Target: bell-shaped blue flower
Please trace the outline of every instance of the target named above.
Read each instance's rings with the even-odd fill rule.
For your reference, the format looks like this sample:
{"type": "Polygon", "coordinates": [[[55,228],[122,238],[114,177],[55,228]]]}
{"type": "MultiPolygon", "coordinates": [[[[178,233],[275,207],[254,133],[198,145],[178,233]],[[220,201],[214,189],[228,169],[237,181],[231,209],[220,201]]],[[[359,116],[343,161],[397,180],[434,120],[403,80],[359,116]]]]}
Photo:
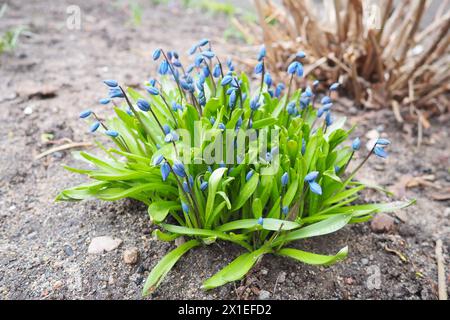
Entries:
{"type": "Polygon", "coordinates": [[[161,55],[161,49],[158,48],[154,50],[152,56],[153,60],[155,61],[159,59],[161,55]]]}
{"type": "Polygon", "coordinates": [[[252,111],[257,111],[259,109],[260,105],[259,99],[260,98],[257,97],[253,98],[250,102],[250,107],[252,111]]]}
{"type": "Polygon", "coordinates": [[[329,90],[331,91],[335,91],[340,87],[340,83],[334,83],[330,86],[329,90]]]}
{"type": "Polygon", "coordinates": [[[305,176],[304,181],[309,182],[313,181],[318,177],[319,173],[318,171],[314,171],[312,172],[311,172],[305,176]]]}
{"type": "Polygon", "coordinates": [[[89,109],[82,111],[79,115],[79,117],[84,119],[85,118],[89,117],[93,112],[89,109]]]}
{"type": "Polygon", "coordinates": [[[288,206],[284,206],[282,209],[282,213],[286,216],[289,212],[289,207],[288,206]]]}
{"type": "Polygon", "coordinates": [[[117,87],[115,88],[110,88],[109,93],[108,93],[110,98],[112,99],[113,98],[123,98],[124,96],[124,95],[121,89],[117,87]]]}
{"type": "Polygon", "coordinates": [[[167,74],[167,73],[169,69],[169,65],[167,61],[165,60],[163,60],[160,65],[158,71],[159,74],[163,75],[167,74]]]}
{"type": "Polygon", "coordinates": [[[257,221],[258,224],[262,226],[264,222],[264,220],[261,216],[257,221]]]}
{"type": "Polygon", "coordinates": [[[260,50],[258,54],[258,61],[260,61],[264,59],[266,55],[266,49],[264,45],[260,48],[260,50]]]}
{"type": "Polygon", "coordinates": [[[166,162],[165,162],[161,165],[160,172],[161,170],[162,180],[165,181],[166,181],[170,173],[170,167],[168,163],[166,162]]]}
{"type": "Polygon", "coordinates": [[[258,63],[255,67],[255,71],[254,69],[255,74],[261,74],[263,71],[264,66],[262,62],[258,63]]]}
{"type": "Polygon", "coordinates": [[[90,126],[90,130],[88,130],[92,133],[96,131],[99,127],[100,126],[100,122],[97,121],[95,122],[90,126]]]}
{"type": "Polygon", "coordinates": [[[213,76],[214,78],[218,78],[221,74],[221,71],[219,63],[218,65],[217,63],[214,67],[213,72],[213,76]]]}
{"type": "Polygon", "coordinates": [[[119,133],[117,131],[111,130],[107,130],[106,129],[105,134],[111,137],[115,138],[119,136],[119,133]]]}
{"type": "Polygon", "coordinates": [[[155,87],[145,87],[148,93],[152,95],[159,95],[159,90],[155,87]]]}
{"type": "Polygon", "coordinates": [[[99,100],[99,103],[103,105],[106,105],[110,103],[111,99],[107,98],[103,98],[99,100]]]}
{"type": "Polygon", "coordinates": [[[205,191],[206,190],[208,186],[208,182],[207,181],[203,181],[200,186],[201,191],[205,191]]]}
{"type": "Polygon", "coordinates": [[[387,139],[379,138],[376,143],[377,145],[386,146],[390,145],[392,143],[387,139]]]}
{"type": "Polygon", "coordinates": [[[248,181],[252,178],[254,174],[254,170],[250,170],[246,175],[246,181],[248,181]]]}
{"type": "Polygon", "coordinates": [[[200,47],[206,46],[209,42],[209,39],[203,38],[205,39],[200,40],[197,45],[200,47]]]}
{"type": "Polygon", "coordinates": [[[223,86],[225,86],[229,84],[233,81],[233,77],[229,75],[226,76],[222,79],[221,84],[223,86]]]}
{"type": "Polygon", "coordinates": [[[103,82],[108,86],[112,88],[114,88],[118,86],[118,82],[115,80],[107,79],[109,80],[104,80],[103,82]]]}
{"type": "Polygon", "coordinates": [[[181,204],[183,212],[186,214],[190,213],[189,212],[189,207],[186,203],[182,202],[181,204]]]}
{"type": "Polygon", "coordinates": [[[388,153],[384,150],[384,148],[377,146],[374,148],[374,152],[378,157],[382,158],[386,158],[388,157],[388,153]]]}
{"type": "Polygon", "coordinates": [[[160,154],[161,155],[156,156],[153,160],[153,165],[156,166],[160,165],[164,159],[164,156],[160,154]]]}
{"type": "Polygon", "coordinates": [[[357,151],[360,150],[361,144],[360,138],[358,137],[354,139],[352,143],[352,147],[353,151],[357,151]]]}
{"type": "Polygon", "coordinates": [[[150,109],[150,105],[146,100],[139,98],[137,101],[137,105],[139,109],[145,112],[148,112],[150,109]]]}
{"type": "Polygon", "coordinates": [[[289,181],[289,176],[288,172],[286,172],[282,175],[281,179],[281,183],[283,187],[287,186],[287,185],[289,181]]]}
{"type": "Polygon", "coordinates": [[[183,178],[186,176],[185,167],[183,163],[178,160],[175,160],[173,165],[172,167],[175,174],[183,178]]]}
{"type": "Polygon", "coordinates": [[[270,74],[271,73],[266,73],[264,77],[264,81],[269,88],[272,84],[273,83],[272,78],[270,74]]]}
{"type": "Polygon", "coordinates": [[[297,58],[302,59],[306,58],[306,53],[302,51],[301,51],[297,53],[296,56],[297,58]]]}
{"type": "Polygon", "coordinates": [[[320,185],[316,182],[315,181],[311,181],[310,183],[309,181],[309,185],[311,192],[312,192],[318,195],[322,195],[322,189],[320,185]]]}
{"type": "Polygon", "coordinates": [[[203,57],[208,58],[206,59],[211,59],[215,57],[215,56],[214,52],[213,52],[209,50],[205,51],[204,51],[201,53],[203,57]]]}

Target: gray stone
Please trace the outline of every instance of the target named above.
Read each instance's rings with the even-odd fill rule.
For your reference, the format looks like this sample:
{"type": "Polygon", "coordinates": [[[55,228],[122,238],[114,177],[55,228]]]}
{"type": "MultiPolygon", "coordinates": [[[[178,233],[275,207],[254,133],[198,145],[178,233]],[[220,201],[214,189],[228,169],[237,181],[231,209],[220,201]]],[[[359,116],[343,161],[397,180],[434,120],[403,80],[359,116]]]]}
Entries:
{"type": "Polygon", "coordinates": [[[123,240],[119,239],[113,239],[112,237],[108,236],[101,236],[99,237],[93,238],[88,248],[88,253],[91,254],[97,254],[114,250],[119,247],[123,240]]]}

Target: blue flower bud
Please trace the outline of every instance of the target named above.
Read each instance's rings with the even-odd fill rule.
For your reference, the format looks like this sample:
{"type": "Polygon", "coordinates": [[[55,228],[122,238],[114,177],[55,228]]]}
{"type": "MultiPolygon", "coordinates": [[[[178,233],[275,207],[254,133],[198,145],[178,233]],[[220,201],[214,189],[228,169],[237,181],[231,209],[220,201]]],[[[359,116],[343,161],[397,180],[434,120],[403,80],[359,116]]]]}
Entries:
{"type": "Polygon", "coordinates": [[[306,58],[306,53],[302,51],[301,51],[297,53],[296,57],[300,59],[302,59],[306,58]]]}
{"type": "Polygon", "coordinates": [[[313,83],[313,87],[315,88],[319,86],[318,85],[320,84],[320,81],[319,80],[315,80],[313,83]]]}
{"type": "Polygon", "coordinates": [[[214,67],[213,72],[213,76],[214,78],[218,78],[221,74],[221,71],[219,63],[218,65],[217,63],[214,67]]]}
{"type": "Polygon", "coordinates": [[[175,67],[179,68],[183,67],[182,66],[181,62],[177,59],[175,59],[172,63],[175,67]]]}
{"type": "Polygon", "coordinates": [[[325,120],[326,126],[330,126],[333,122],[331,115],[331,112],[327,112],[327,114],[325,120]]]}
{"type": "Polygon", "coordinates": [[[191,47],[188,52],[189,55],[193,55],[196,51],[198,49],[198,45],[195,45],[191,47]]]}
{"type": "Polygon", "coordinates": [[[201,67],[199,66],[203,63],[204,59],[202,55],[200,54],[198,54],[195,59],[194,62],[194,63],[196,67],[201,67]]]}
{"type": "Polygon", "coordinates": [[[155,87],[145,87],[149,94],[150,93],[152,95],[159,95],[159,90],[155,87]]]}
{"type": "Polygon", "coordinates": [[[165,124],[164,123],[163,128],[165,134],[169,134],[171,130],[169,125],[165,124]]]}
{"type": "Polygon", "coordinates": [[[112,98],[123,98],[124,96],[124,95],[120,88],[111,88],[109,91],[109,97],[112,98]]]}
{"type": "Polygon", "coordinates": [[[390,141],[386,139],[381,138],[379,139],[378,139],[376,143],[377,145],[386,146],[390,145],[391,143],[390,141]]]}
{"type": "Polygon", "coordinates": [[[257,97],[253,98],[250,102],[250,106],[251,110],[255,111],[259,109],[260,106],[259,99],[260,98],[257,97]]]}
{"type": "Polygon", "coordinates": [[[163,60],[160,65],[158,71],[159,74],[163,75],[167,74],[169,67],[168,62],[165,60],[163,60]]]}
{"type": "Polygon", "coordinates": [[[148,82],[150,86],[154,87],[156,84],[156,79],[153,78],[149,78],[148,82]]]}
{"type": "Polygon", "coordinates": [[[211,125],[214,125],[216,120],[212,115],[210,118],[210,121],[211,125]]]}
{"type": "Polygon", "coordinates": [[[229,98],[229,102],[228,106],[231,108],[233,108],[235,106],[237,98],[237,95],[235,90],[233,90],[233,93],[232,91],[229,98]]]}
{"type": "Polygon", "coordinates": [[[108,86],[112,88],[114,88],[118,86],[118,82],[116,80],[112,80],[111,79],[107,80],[102,81],[108,86]]]}
{"type": "Polygon", "coordinates": [[[335,83],[331,85],[329,89],[331,91],[335,91],[340,87],[340,83],[335,83]]]}
{"type": "Polygon", "coordinates": [[[171,132],[167,134],[166,135],[164,139],[166,143],[173,142],[175,142],[179,140],[179,138],[178,134],[174,131],[171,132]]]}
{"type": "Polygon", "coordinates": [[[208,186],[208,182],[207,181],[203,181],[200,186],[200,190],[203,191],[205,191],[206,190],[208,186]]]}
{"type": "Polygon", "coordinates": [[[289,181],[289,176],[288,172],[286,172],[282,175],[281,179],[281,183],[284,188],[288,183],[289,181]]]}
{"type": "Polygon", "coordinates": [[[361,144],[360,138],[358,137],[354,139],[352,143],[352,147],[353,151],[357,151],[360,150],[361,144]]]}
{"type": "Polygon", "coordinates": [[[325,112],[328,112],[331,108],[333,105],[333,103],[330,103],[323,105],[323,108],[325,112]]]}
{"type": "Polygon", "coordinates": [[[258,61],[260,61],[265,58],[266,54],[266,49],[264,45],[260,48],[260,50],[258,56],[258,61]]]}
{"type": "Polygon", "coordinates": [[[280,97],[283,90],[285,89],[285,85],[283,83],[279,83],[276,88],[275,95],[275,97],[279,98],[280,97]]]}
{"type": "Polygon", "coordinates": [[[166,162],[165,162],[161,165],[160,172],[161,170],[162,180],[165,181],[166,181],[170,173],[170,167],[168,163],[166,162]]]}
{"type": "Polygon", "coordinates": [[[257,64],[255,68],[255,74],[261,74],[263,71],[264,66],[262,62],[261,62],[257,64]]]}
{"type": "Polygon", "coordinates": [[[194,183],[194,179],[193,179],[192,175],[191,176],[190,174],[188,178],[190,186],[193,187],[194,183]]]}
{"type": "Polygon", "coordinates": [[[218,128],[223,131],[224,130],[226,129],[225,125],[223,123],[219,123],[218,128]]]}
{"type": "Polygon", "coordinates": [[[323,108],[319,108],[317,113],[317,117],[320,118],[321,118],[324,113],[325,113],[325,109],[323,108]]]}
{"type": "Polygon", "coordinates": [[[153,60],[155,61],[159,59],[161,55],[161,49],[158,48],[154,50],[152,56],[153,60]]]}
{"type": "Polygon", "coordinates": [[[185,180],[182,184],[183,189],[187,194],[189,192],[189,188],[187,183],[185,180]]]}
{"type": "Polygon", "coordinates": [[[103,105],[106,105],[110,103],[111,99],[107,98],[103,98],[99,100],[99,103],[103,105]]]}
{"type": "Polygon", "coordinates": [[[246,175],[246,181],[248,181],[252,178],[254,174],[254,170],[250,170],[246,175]]]}
{"type": "Polygon", "coordinates": [[[138,99],[137,104],[138,108],[143,111],[146,112],[148,112],[150,109],[150,105],[146,100],[142,99],[138,99]]]}
{"type": "Polygon", "coordinates": [[[303,65],[299,63],[297,69],[297,76],[299,77],[303,77],[304,73],[304,70],[303,65]]]}
{"type": "Polygon", "coordinates": [[[203,77],[207,78],[208,77],[210,76],[210,72],[208,67],[206,66],[205,65],[202,69],[203,77]]]}
{"type": "Polygon", "coordinates": [[[226,62],[226,63],[228,67],[230,72],[234,71],[234,68],[232,60],[229,58],[228,58],[226,62]]]}
{"type": "Polygon", "coordinates": [[[92,133],[96,131],[99,127],[100,126],[100,122],[97,121],[93,123],[90,127],[90,132],[92,132],[92,133]]]}
{"type": "Polygon", "coordinates": [[[295,61],[293,62],[288,66],[288,71],[287,69],[288,74],[289,74],[293,75],[292,74],[296,73],[298,65],[298,62],[295,61]]]}
{"type": "Polygon", "coordinates": [[[313,93],[311,88],[308,86],[305,90],[304,95],[305,93],[305,96],[309,98],[313,97],[313,93]]]}
{"type": "Polygon", "coordinates": [[[309,182],[313,181],[318,177],[319,173],[318,171],[314,171],[310,173],[305,176],[304,181],[309,182]]]}
{"type": "Polygon", "coordinates": [[[374,152],[378,157],[382,158],[386,158],[388,157],[388,153],[381,147],[377,146],[374,148],[374,152]]]}
{"type": "Polygon", "coordinates": [[[242,117],[239,117],[239,118],[236,124],[236,127],[239,128],[242,126],[243,121],[242,117]]]}
{"type": "Polygon", "coordinates": [[[89,110],[85,110],[79,114],[80,119],[81,118],[85,118],[89,117],[92,113],[92,111],[88,109],[89,110]]]}
{"type": "Polygon", "coordinates": [[[289,207],[288,206],[284,206],[282,209],[282,213],[285,215],[287,215],[289,212],[289,207]]]}
{"type": "Polygon", "coordinates": [[[173,165],[172,167],[175,174],[183,178],[186,176],[185,168],[183,164],[179,160],[175,160],[173,165]]]}
{"type": "Polygon", "coordinates": [[[105,134],[111,137],[115,138],[119,136],[119,133],[116,131],[112,130],[108,130],[104,132],[106,133],[105,134]]]}
{"type": "Polygon", "coordinates": [[[202,47],[208,44],[209,43],[209,39],[203,38],[205,39],[200,40],[197,45],[200,47],[202,47]]]}
{"type": "Polygon", "coordinates": [[[161,155],[156,156],[153,161],[153,165],[156,166],[160,165],[164,159],[164,156],[160,154],[161,155]]]}
{"type": "Polygon", "coordinates": [[[210,59],[214,58],[215,54],[213,52],[208,50],[209,51],[204,51],[201,53],[203,57],[208,58],[206,59],[210,59]]]}
{"type": "Polygon", "coordinates": [[[248,129],[251,129],[253,125],[253,120],[251,119],[249,119],[248,125],[248,129]]]}
{"type": "Polygon", "coordinates": [[[301,98],[300,101],[300,106],[302,110],[303,110],[308,107],[308,106],[310,103],[311,102],[309,98],[301,98]]]}
{"type": "Polygon", "coordinates": [[[258,224],[262,226],[264,222],[264,220],[261,216],[257,221],[258,224]]]}
{"type": "Polygon", "coordinates": [[[324,96],[321,101],[321,104],[325,105],[331,103],[332,103],[332,101],[330,97],[328,96],[324,96]]]}
{"type": "Polygon", "coordinates": [[[270,74],[271,73],[266,73],[264,77],[264,81],[269,88],[272,84],[272,78],[270,74]]]}
{"type": "Polygon", "coordinates": [[[310,183],[309,181],[309,185],[311,192],[312,192],[318,195],[322,195],[322,189],[320,185],[316,182],[315,181],[311,181],[310,183]]]}
{"type": "Polygon", "coordinates": [[[189,207],[186,203],[182,202],[181,204],[183,212],[186,214],[190,213],[189,212],[189,207]]]}
{"type": "Polygon", "coordinates": [[[268,162],[271,162],[273,158],[271,153],[269,152],[267,152],[266,155],[266,159],[264,159],[268,162]]]}
{"type": "Polygon", "coordinates": [[[340,167],[336,165],[334,166],[334,170],[336,174],[340,171],[340,167]]]}
{"type": "Polygon", "coordinates": [[[225,168],[226,166],[224,162],[222,160],[219,164],[219,168],[225,168]]]}
{"type": "Polygon", "coordinates": [[[223,86],[225,86],[229,84],[233,81],[233,77],[229,75],[226,76],[222,79],[221,84],[223,86]]]}

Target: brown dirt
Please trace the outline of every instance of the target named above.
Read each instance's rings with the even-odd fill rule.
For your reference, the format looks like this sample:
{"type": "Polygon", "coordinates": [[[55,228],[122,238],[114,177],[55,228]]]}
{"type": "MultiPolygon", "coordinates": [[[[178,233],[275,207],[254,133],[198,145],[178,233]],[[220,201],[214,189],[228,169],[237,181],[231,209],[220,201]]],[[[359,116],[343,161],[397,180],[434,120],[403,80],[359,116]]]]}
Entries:
{"type": "MultiPolygon", "coordinates": [[[[77,141],[90,141],[85,124],[77,119],[79,111],[92,106],[106,91],[100,80],[113,77],[128,85],[138,85],[156,70],[149,57],[155,47],[174,48],[184,53],[191,44],[203,37],[220,40],[227,25],[225,18],[210,16],[175,6],[170,8],[147,6],[143,12],[142,26],[131,28],[126,11],[105,1],[59,1],[57,5],[49,1],[10,1],[8,15],[0,21],[0,30],[13,25],[26,25],[30,31],[13,54],[0,56],[0,120],[2,124],[0,146],[0,292],[2,299],[138,299],[147,273],[173,245],[154,241],[145,207],[132,201],[113,203],[94,201],[79,203],[54,203],[53,199],[61,189],[84,181],[82,177],[65,172],[61,164],[78,164],[69,152],[58,152],[36,162],[33,157],[52,146],[42,141],[42,133],[52,133],[55,140],[67,138],[77,141]],[[87,248],[92,237],[108,235],[124,240],[120,248],[102,255],[88,255],[87,248]],[[74,31],[66,29],[66,7],[76,2],[82,9],[82,30],[74,31]],[[137,247],[141,257],[136,265],[125,264],[122,257],[125,249],[137,247]]],[[[448,262],[449,228],[449,201],[433,201],[432,197],[450,186],[450,133],[444,121],[435,120],[431,129],[426,131],[422,148],[417,149],[407,132],[408,127],[397,125],[389,112],[370,115],[350,110],[351,121],[358,121],[357,133],[362,135],[369,129],[377,128],[394,141],[389,159],[385,162],[373,159],[360,176],[382,185],[397,185],[406,176],[435,175],[432,186],[407,189],[403,197],[417,199],[417,205],[402,212],[396,219],[395,230],[387,234],[374,234],[368,224],[351,226],[333,235],[301,242],[297,246],[319,253],[332,253],[349,244],[349,259],[329,268],[307,266],[285,259],[269,256],[265,257],[244,281],[207,292],[200,290],[200,283],[238,255],[239,249],[229,244],[221,243],[197,249],[189,253],[174,267],[152,298],[159,299],[255,299],[261,289],[270,292],[270,297],[276,299],[437,299],[437,275],[434,254],[435,241],[440,238],[444,240],[445,257],[448,262]],[[370,286],[378,271],[381,281],[378,289],[370,286]],[[386,248],[396,250],[399,254],[388,252],[386,248]]],[[[369,190],[365,194],[364,201],[387,200],[385,196],[369,190]]],[[[94,106],[103,116],[105,107],[94,106]]],[[[216,51],[228,52],[229,45],[216,51]]]]}

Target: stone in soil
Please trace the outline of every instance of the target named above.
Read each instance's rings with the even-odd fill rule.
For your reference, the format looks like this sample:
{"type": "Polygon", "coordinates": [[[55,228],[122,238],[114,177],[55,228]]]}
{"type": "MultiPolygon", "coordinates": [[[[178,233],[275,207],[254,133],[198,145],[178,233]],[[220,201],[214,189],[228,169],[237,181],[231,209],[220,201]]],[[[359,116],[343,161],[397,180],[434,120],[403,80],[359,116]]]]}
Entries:
{"type": "Polygon", "coordinates": [[[270,292],[269,292],[265,290],[261,290],[258,297],[259,300],[268,300],[270,297],[270,292]]]}
{"type": "Polygon", "coordinates": [[[380,213],[375,216],[371,222],[371,227],[372,231],[379,233],[388,232],[392,231],[394,228],[395,219],[384,213],[380,213]]]}
{"type": "Polygon", "coordinates": [[[112,237],[108,236],[102,236],[92,239],[92,240],[88,248],[88,253],[91,254],[97,254],[105,252],[109,252],[118,248],[122,241],[121,239],[113,239],[112,237]]]}
{"type": "Polygon", "coordinates": [[[132,248],[125,250],[123,255],[123,259],[126,264],[133,264],[137,263],[139,255],[139,253],[138,249],[134,247],[135,248],[132,248]]]}

